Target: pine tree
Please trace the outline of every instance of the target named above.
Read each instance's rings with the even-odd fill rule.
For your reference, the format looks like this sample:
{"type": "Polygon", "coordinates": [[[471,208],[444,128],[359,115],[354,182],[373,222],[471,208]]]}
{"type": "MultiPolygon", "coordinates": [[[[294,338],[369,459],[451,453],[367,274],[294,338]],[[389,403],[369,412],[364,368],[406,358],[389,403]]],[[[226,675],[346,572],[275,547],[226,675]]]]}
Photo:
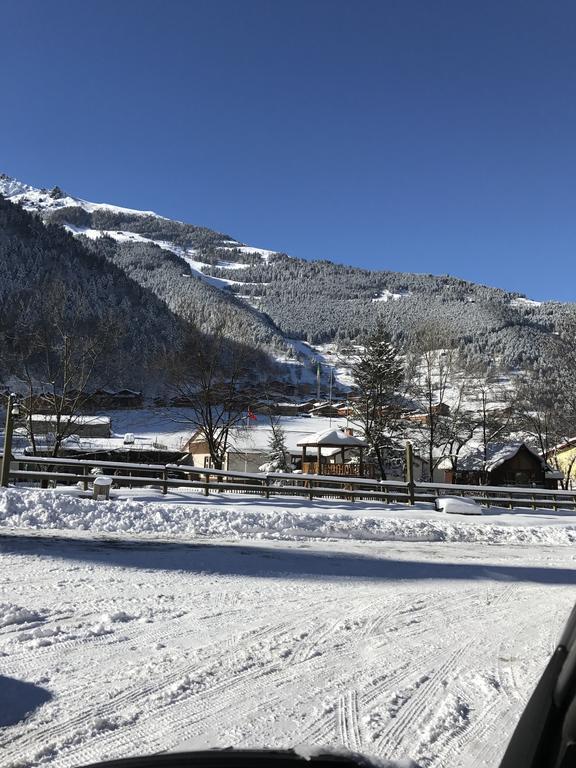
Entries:
{"type": "Polygon", "coordinates": [[[285,434],[278,420],[271,420],[272,433],[269,442],[269,450],[267,467],[266,471],[271,472],[290,472],[291,468],[290,455],[287,448],[285,438],[285,434]]]}
{"type": "Polygon", "coordinates": [[[401,413],[398,391],[404,379],[403,366],[387,332],[380,324],[365,342],[364,351],[359,360],[351,368],[357,392],[357,399],[354,405],[354,417],[361,428],[370,447],[370,452],[377,461],[383,480],[386,476],[386,459],[391,450],[396,447],[402,430],[401,413]]]}

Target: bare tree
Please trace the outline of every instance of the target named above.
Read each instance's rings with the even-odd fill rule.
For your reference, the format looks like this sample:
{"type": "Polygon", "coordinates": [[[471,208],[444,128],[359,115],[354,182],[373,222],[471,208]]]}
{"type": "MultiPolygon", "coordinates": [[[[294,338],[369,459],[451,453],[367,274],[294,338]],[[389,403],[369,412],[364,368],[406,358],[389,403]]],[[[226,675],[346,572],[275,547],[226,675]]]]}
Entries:
{"type": "Polygon", "coordinates": [[[172,391],[178,401],[187,405],[186,410],[179,410],[174,418],[180,423],[188,424],[193,428],[195,435],[205,441],[212,465],[216,469],[222,469],[231,438],[231,430],[246,422],[249,417],[249,409],[255,408],[261,397],[253,384],[265,369],[266,363],[262,354],[247,347],[231,341],[224,335],[224,329],[220,329],[214,333],[206,336],[190,330],[181,349],[169,358],[169,372],[172,391]]]}
{"type": "Polygon", "coordinates": [[[555,370],[539,371],[532,371],[525,376],[519,385],[516,403],[517,418],[521,429],[538,448],[554,469],[563,471],[564,476],[562,483],[564,488],[568,488],[572,474],[576,472],[575,460],[564,464],[560,459],[556,448],[573,440],[576,434],[576,403],[573,392],[573,383],[570,379],[576,371],[566,366],[566,359],[558,358],[558,366],[555,370]]]}
{"type": "Polygon", "coordinates": [[[514,392],[506,392],[497,387],[497,374],[488,368],[478,382],[477,417],[483,454],[482,465],[482,483],[487,483],[487,469],[490,446],[508,437],[516,425],[514,418],[515,414],[513,402],[516,396],[514,392]]]}
{"type": "Polygon", "coordinates": [[[471,382],[464,377],[454,383],[454,394],[449,411],[445,417],[439,417],[442,429],[437,431],[440,452],[449,462],[453,473],[457,472],[459,459],[463,450],[474,438],[477,432],[478,424],[477,414],[470,406],[471,382]]]}
{"type": "Polygon", "coordinates": [[[409,394],[419,407],[424,418],[413,421],[413,429],[416,435],[416,443],[419,443],[428,463],[429,475],[432,480],[435,467],[442,459],[442,454],[448,441],[445,416],[447,412],[446,401],[452,385],[455,367],[457,362],[457,353],[453,340],[441,329],[432,324],[421,329],[417,335],[418,341],[418,348],[410,353],[408,363],[407,382],[409,394]]]}
{"type": "Polygon", "coordinates": [[[67,287],[61,283],[53,283],[39,300],[41,304],[40,321],[18,337],[15,355],[15,368],[26,387],[26,396],[23,401],[25,422],[33,454],[38,454],[38,438],[34,417],[39,412],[49,418],[51,428],[50,453],[52,457],[58,456],[65,440],[75,433],[79,419],[86,411],[92,391],[106,380],[108,357],[121,336],[121,330],[111,318],[94,318],[92,322],[79,323],[67,317],[67,287]]]}

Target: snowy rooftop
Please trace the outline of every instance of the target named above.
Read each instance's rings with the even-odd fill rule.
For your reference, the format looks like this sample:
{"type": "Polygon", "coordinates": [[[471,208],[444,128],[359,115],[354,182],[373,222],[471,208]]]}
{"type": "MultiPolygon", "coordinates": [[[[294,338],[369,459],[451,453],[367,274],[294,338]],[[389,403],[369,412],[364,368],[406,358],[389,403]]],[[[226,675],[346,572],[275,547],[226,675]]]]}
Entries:
{"type": "MultiPolygon", "coordinates": [[[[294,455],[301,455],[301,446],[304,441],[315,438],[318,434],[326,430],[327,424],[333,425],[337,428],[344,427],[346,423],[346,419],[328,419],[324,417],[287,417],[280,417],[278,421],[283,431],[286,446],[289,452],[294,455]]],[[[267,453],[272,432],[270,424],[267,420],[260,422],[262,417],[258,417],[258,422],[252,426],[238,428],[230,432],[230,451],[242,453],[267,453]]]]}
{"type": "MultiPolygon", "coordinates": [[[[111,421],[110,416],[71,416],[71,423],[79,425],[110,425],[111,421]]],[[[42,423],[50,422],[51,423],[56,421],[56,416],[52,414],[33,414],[31,417],[33,422],[42,423]]],[[[68,415],[64,414],[61,419],[65,422],[68,418],[68,415]]]]}
{"type": "Polygon", "coordinates": [[[338,447],[367,447],[368,443],[353,434],[349,434],[341,429],[335,428],[326,430],[311,436],[298,444],[302,446],[315,446],[338,447]]]}
{"type": "MultiPolygon", "coordinates": [[[[487,447],[487,454],[486,471],[491,472],[508,460],[514,457],[522,447],[526,449],[541,461],[543,461],[538,452],[524,442],[497,443],[492,444],[487,447]]],[[[484,466],[484,454],[483,449],[477,447],[473,450],[460,456],[458,462],[458,469],[466,471],[481,471],[484,466]]]]}

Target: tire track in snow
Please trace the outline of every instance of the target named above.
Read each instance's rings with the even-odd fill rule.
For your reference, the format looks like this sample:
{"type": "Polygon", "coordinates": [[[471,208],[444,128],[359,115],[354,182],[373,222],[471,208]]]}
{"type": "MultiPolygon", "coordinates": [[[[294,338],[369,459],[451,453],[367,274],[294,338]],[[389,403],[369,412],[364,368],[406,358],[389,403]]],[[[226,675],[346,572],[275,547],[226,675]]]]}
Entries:
{"type": "Polygon", "coordinates": [[[415,688],[414,692],[410,697],[400,708],[398,713],[377,743],[379,754],[392,754],[401,744],[405,749],[409,746],[403,744],[406,733],[410,728],[418,727],[422,725],[424,713],[432,712],[439,694],[445,690],[445,680],[456,668],[459,661],[472,645],[472,641],[467,641],[459,646],[456,650],[443,653],[440,658],[444,660],[431,672],[430,676],[415,688]]]}
{"type": "Polygon", "coordinates": [[[358,701],[358,695],[356,690],[348,690],[339,697],[336,708],[338,728],[338,735],[341,742],[347,749],[356,752],[361,752],[363,741],[359,724],[358,701]]]}

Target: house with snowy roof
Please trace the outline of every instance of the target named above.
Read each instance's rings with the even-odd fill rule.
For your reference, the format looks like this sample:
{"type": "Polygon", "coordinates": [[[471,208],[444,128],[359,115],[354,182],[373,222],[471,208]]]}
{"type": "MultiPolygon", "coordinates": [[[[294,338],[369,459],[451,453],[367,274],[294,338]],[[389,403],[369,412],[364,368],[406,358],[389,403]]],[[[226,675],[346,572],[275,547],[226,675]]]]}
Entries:
{"type": "MultiPolygon", "coordinates": [[[[71,417],[63,415],[62,420],[68,433],[73,433],[80,436],[89,437],[109,438],[111,435],[111,420],[109,416],[96,416],[86,415],[78,416],[76,415],[71,417]]],[[[57,417],[53,414],[35,414],[28,417],[27,422],[31,424],[35,435],[46,435],[51,433],[55,433],[58,429],[57,417]]]]}
{"type": "Polygon", "coordinates": [[[486,451],[477,446],[464,451],[458,457],[455,471],[451,460],[447,458],[438,464],[438,469],[444,473],[443,482],[449,483],[477,485],[536,487],[557,490],[560,476],[536,450],[525,442],[500,442],[488,445],[486,451]]]}
{"type": "Polygon", "coordinates": [[[546,455],[548,463],[563,474],[564,488],[570,490],[576,488],[576,437],[573,437],[553,447],[546,455]]]}
{"type": "MultiPolygon", "coordinates": [[[[259,415],[257,420],[230,429],[228,439],[224,468],[231,471],[259,472],[260,467],[269,461],[272,430],[269,419],[259,415]]],[[[302,441],[313,437],[329,428],[342,429],[346,426],[346,419],[329,419],[321,417],[299,416],[284,416],[277,419],[282,429],[288,454],[295,468],[300,468],[302,459],[302,441]]],[[[186,443],[184,449],[195,466],[207,467],[212,466],[207,443],[201,431],[197,430],[186,443]]]]}

